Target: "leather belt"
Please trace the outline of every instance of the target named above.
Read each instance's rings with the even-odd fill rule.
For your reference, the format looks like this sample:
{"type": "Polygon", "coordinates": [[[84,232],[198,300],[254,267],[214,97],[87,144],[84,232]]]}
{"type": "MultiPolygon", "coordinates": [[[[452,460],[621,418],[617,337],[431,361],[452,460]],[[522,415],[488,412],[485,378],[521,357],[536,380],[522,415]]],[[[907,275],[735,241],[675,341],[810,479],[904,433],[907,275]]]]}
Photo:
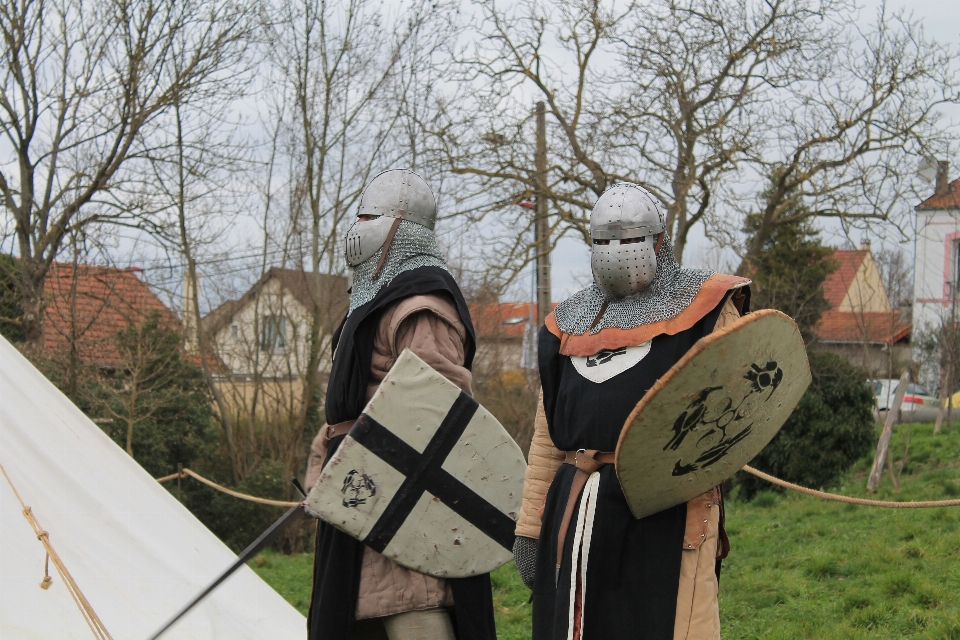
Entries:
{"type": "Polygon", "coordinates": [[[330,441],[339,436],[343,436],[347,435],[356,423],[356,420],[346,420],[335,424],[328,424],[326,429],[324,429],[323,451],[323,460],[320,464],[321,469],[327,465],[327,460],[330,456],[330,441]]]}
{"type": "Polygon", "coordinates": [[[328,442],[337,436],[346,435],[357,421],[353,420],[349,420],[333,425],[328,425],[326,429],[326,436],[328,442]]]}
{"type": "Polygon", "coordinates": [[[604,466],[615,462],[615,453],[582,449],[567,453],[563,464],[570,464],[577,468],[571,486],[558,533],[557,544],[556,579],[558,580],[560,567],[562,560],[565,538],[576,502],[590,475],[604,466]]]}

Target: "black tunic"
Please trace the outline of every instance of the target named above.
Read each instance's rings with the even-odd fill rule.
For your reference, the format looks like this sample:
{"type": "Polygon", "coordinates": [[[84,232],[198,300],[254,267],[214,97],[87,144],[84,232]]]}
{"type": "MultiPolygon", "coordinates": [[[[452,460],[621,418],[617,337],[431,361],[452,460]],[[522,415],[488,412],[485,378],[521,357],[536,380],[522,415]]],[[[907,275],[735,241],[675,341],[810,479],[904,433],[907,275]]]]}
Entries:
{"type": "MultiPolygon", "coordinates": [[[[612,464],[600,469],[600,479],[584,595],[582,633],[584,640],[672,640],[686,512],[685,503],[638,520],[631,515],[612,464]]],[[[544,407],[552,441],[562,451],[589,449],[612,452],[616,447],[622,426],[645,392],[687,352],[699,338],[711,333],[724,302],[690,328],[675,335],[659,335],[653,339],[649,353],[637,364],[603,383],[595,383],[578,374],[570,358],[559,353],[560,340],[543,326],[539,340],[539,361],[544,407]]],[[[533,640],[567,640],[572,555],[576,517],[570,520],[559,578],[555,583],[558,531],[575,471],[572,465],[561,465],[548,491],[538,547],[533,602],[533,640]]]]}
{"type": "MultiPolygon", "coordinates": [[[[452,298],[468,334],[465,346],[465,367],[471,370],[476,341],[467,305],[453,277],[445,270],[435,267],[422,267],[399,274],[370,301],[345,318],[333,336],[334,360],[328,385],[325,407],[327,424],[334,424],[358,418],[365,405],[374,339],[383,311],[394,302],[416,295],[445,293],[452,298]]],[[[313,588],[308,616],[308,636],[310,640],[349,640],[355,619],[364,544],[323,522],[319,522],[315,550],[313,588]]],[[[489,573],[474,577],[449,580],[456,605],[452,621],[459,640],[495,640],[496,636],[489,573]]],[[[336,451],[345,436],[333,438],[328,446],[327,459],[336,451]]]]}

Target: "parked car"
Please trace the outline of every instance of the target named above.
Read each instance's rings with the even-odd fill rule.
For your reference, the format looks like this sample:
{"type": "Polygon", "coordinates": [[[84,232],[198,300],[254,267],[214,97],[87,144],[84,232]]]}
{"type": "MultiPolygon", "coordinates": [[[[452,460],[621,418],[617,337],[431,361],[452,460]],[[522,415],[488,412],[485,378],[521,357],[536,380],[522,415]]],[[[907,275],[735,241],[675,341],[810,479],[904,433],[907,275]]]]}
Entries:
{"type": "MultiPolygon", "coordinates": [[[[899,421],[908,422],[929,422],[935,420],[938,412],[938,399],[918,384],[908,383],[900,409],[899,421]]],[[[893,404],[899,383],[899,379],[880,379],[871,381],[873,388],[878,412],[885,413],[888,409],[893,404]]]]}

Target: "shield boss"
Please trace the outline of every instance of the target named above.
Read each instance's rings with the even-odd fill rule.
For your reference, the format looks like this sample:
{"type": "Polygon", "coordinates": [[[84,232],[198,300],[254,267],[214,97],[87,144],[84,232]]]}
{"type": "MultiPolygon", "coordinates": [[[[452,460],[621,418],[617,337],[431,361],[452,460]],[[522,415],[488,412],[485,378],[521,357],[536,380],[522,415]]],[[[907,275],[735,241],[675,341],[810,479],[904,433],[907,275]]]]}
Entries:
{"type": "Polygon", "coordinates": [[[795,408],[811,380],[806,350],[795,322],[780,311],[766,309],[753,313],[701,339],[644,395],[623,426],[616,451],[616,469],[626,500],[636,519],[693,499],[732,476],[770,442],[795,408]]]}
{"type": "Polygon", "coordinates": [[[410,351],[405,349],[345,438],[329,460],[307,498],[307,505],[327,522],[403,566],[438,577],[467,577],[490,572],[511,560],[515,524],[520,507],[526,465],[521,450],[496,419],[478,403],[410,351]]]}

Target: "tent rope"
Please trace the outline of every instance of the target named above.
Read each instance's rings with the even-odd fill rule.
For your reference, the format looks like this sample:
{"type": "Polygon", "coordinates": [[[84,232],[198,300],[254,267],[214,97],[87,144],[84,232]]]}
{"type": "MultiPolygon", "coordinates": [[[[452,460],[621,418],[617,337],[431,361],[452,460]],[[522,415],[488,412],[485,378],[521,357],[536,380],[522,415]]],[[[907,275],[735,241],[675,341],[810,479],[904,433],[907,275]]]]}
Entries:
{"type": "Polygon", "coordinates": [[[235,497],[257,503],[271,506],[290,507],[297,506],[300,502],[290,502],[257,497],[232,490],[216,483],[187,468],[183,468],[182,474],[176,473],[156,479],[160,484],[177,478],[178,476],[184,478],[188,476],[192,477],[205,484],[219,491],[235,497]]]}
{"type": "Polygon", "coordinates": [[[904,502],[872,500],[839,495],[811,489],[785,481],[765,473],[749,466],[745,465],[742,470],[778,486],[809,495],[824,499],[866,506],[889,508],[930,508],[960,506],[960,499],[932,501],[926,501],[904,502]]]}
{"type": "Polygon", "coordinates": [[[60,558],[50,542],[48,532],[44,530],[33,513],[31,508],[25,504],[10,477],[0,463],[0,469],[20,504],[22,508],[22,513],[33,529],[38,539],[44,547],[47,555],[45,563],[45,576],[39,587],[47,589],[52,581],[48,572],[48,561],[52,560],[56,569],[70,594],[97,640],[112,640],[112,638],[60,558]]]}

